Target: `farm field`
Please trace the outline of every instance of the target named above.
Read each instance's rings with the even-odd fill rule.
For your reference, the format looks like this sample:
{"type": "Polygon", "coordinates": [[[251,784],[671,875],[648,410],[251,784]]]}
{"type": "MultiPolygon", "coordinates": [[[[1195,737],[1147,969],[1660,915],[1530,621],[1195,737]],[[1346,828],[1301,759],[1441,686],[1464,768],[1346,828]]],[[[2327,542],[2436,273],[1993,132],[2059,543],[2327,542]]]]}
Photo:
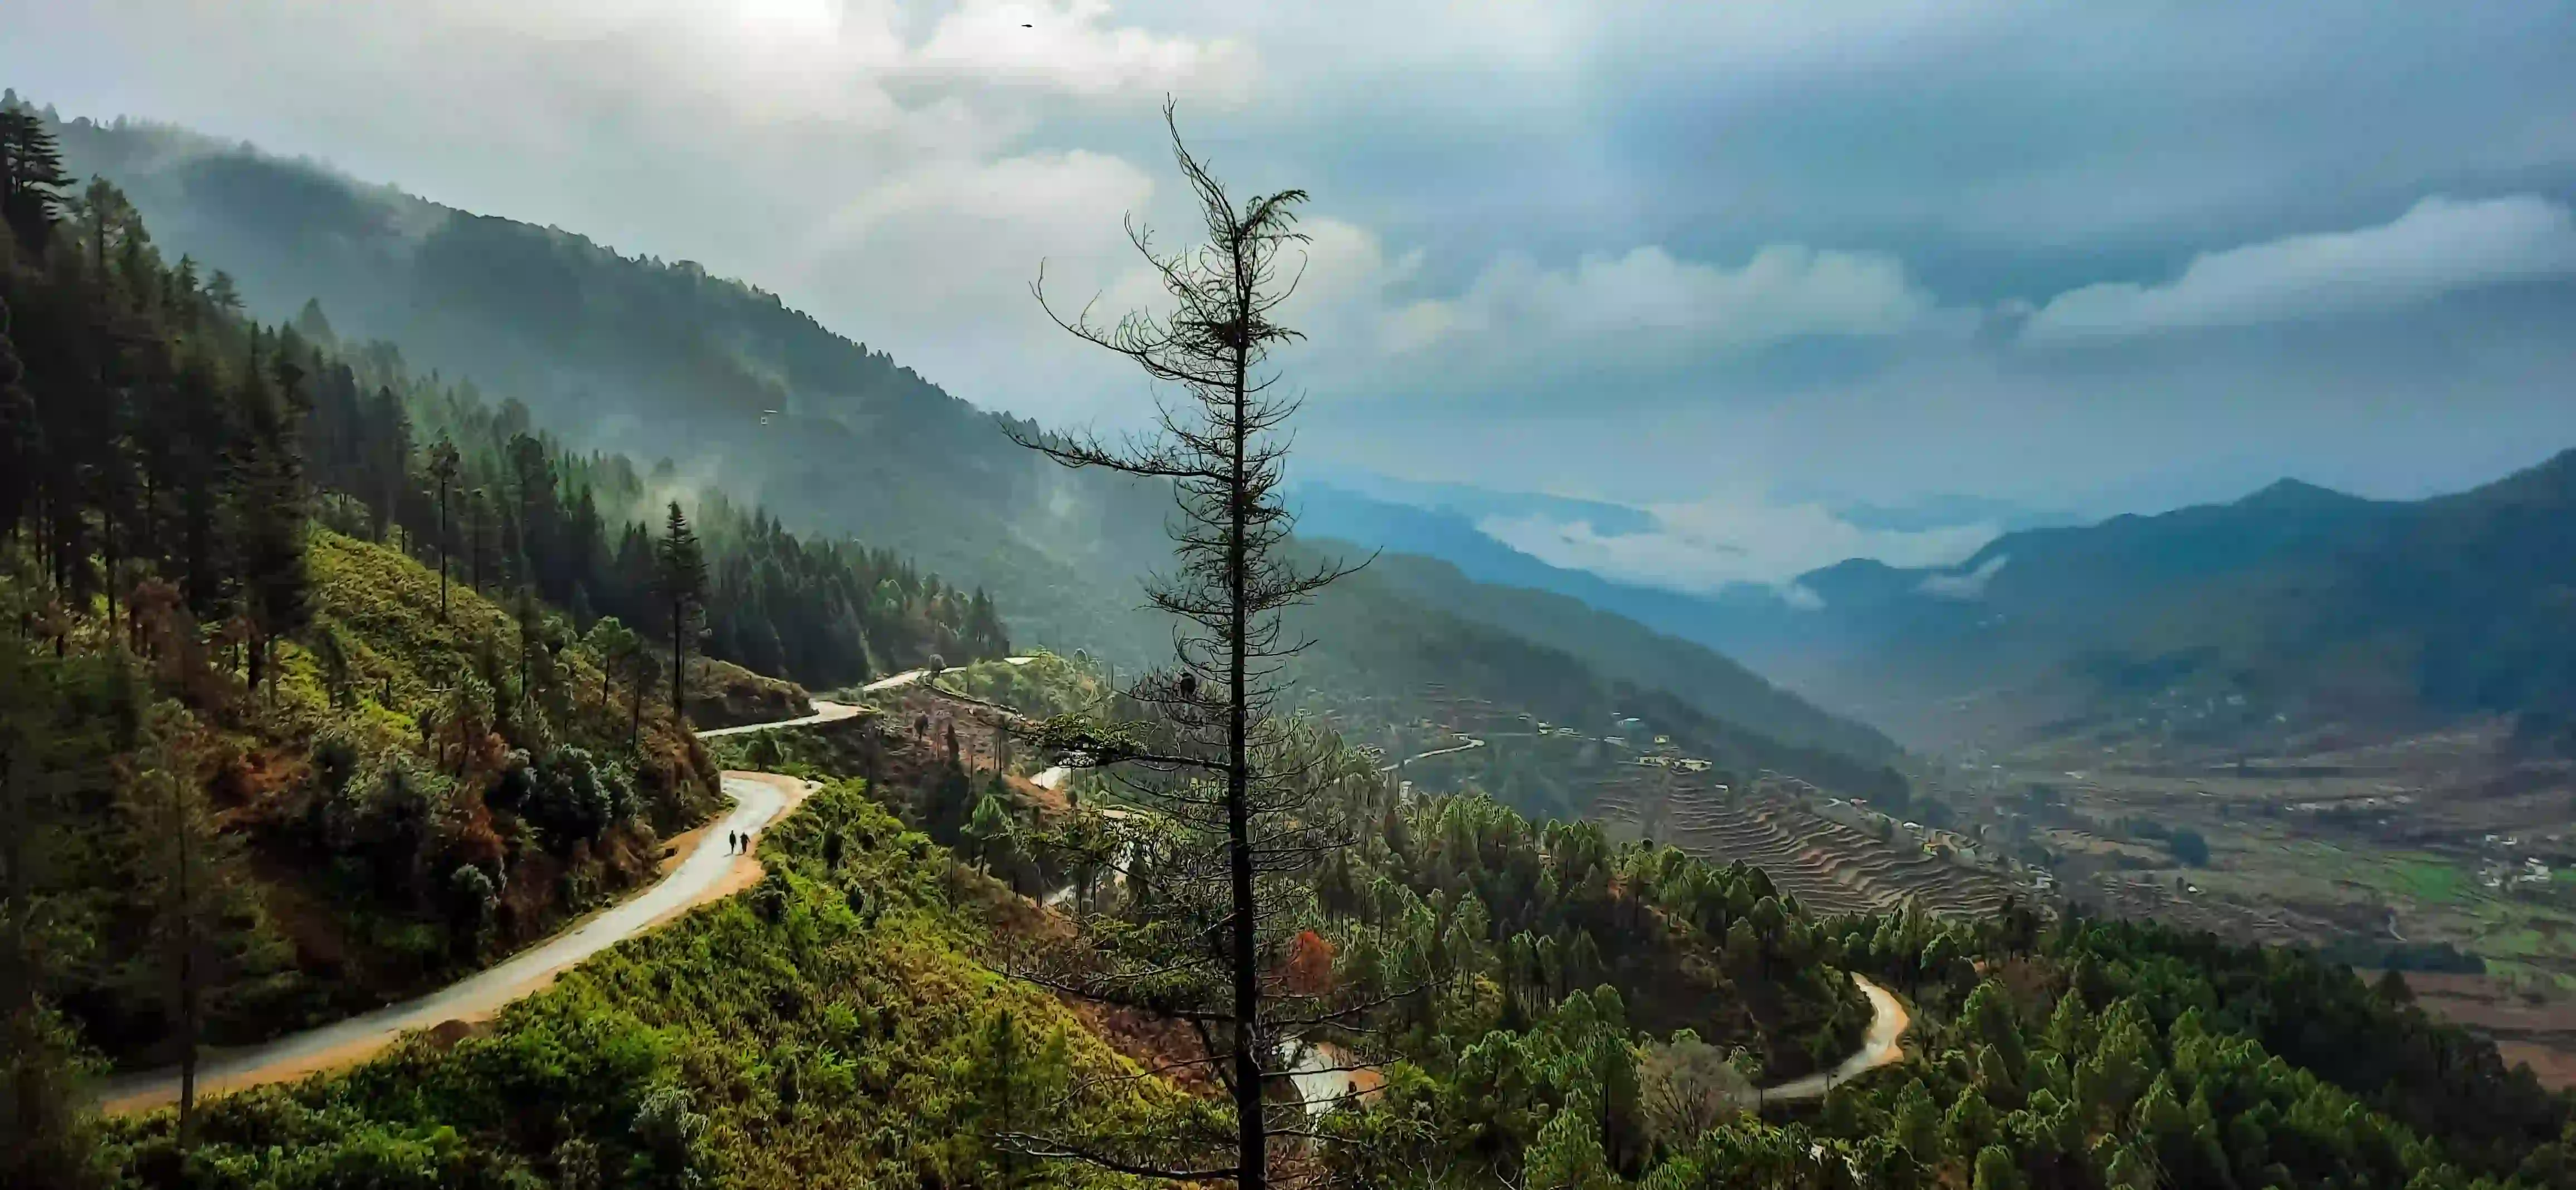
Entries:
{"type": "Polygon", "coordinates": [[[2576,1085],[2576,826],[2576,776],[2565,761],[2515,755],[2499,722],[2368,744],[2322,739],[2290,744],[2271,757],[2221,755],[2149,742],[2059,741],[1943,771],[1932,782],[1970,819],[2044,850],[2067,897],[2105,912],[2157,918],[2239,940],[2318,947],[2363,967],[2404,966],[2425,1007],[2487,1034],[2553,1086],[2576,1085]],[[2206,862],[2183,864],[2164,838],[2186,830],[2206,841],[2206,862]]]}

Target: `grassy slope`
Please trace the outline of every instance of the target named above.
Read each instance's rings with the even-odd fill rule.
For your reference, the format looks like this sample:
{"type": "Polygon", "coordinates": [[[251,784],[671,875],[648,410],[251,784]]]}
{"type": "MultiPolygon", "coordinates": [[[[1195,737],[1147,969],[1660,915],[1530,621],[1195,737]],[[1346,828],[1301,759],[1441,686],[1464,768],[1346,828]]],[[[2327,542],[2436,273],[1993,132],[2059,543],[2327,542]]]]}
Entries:
{"type": "Polygon", "coordinates": [[[687,713],[694,728],[706,729],[803,717],[813,713],[809,694],[800,684],[760,674],[737,664],[711,658],[693,660],[688,674],[689,694],[687,713]]]}
{"type": "MultiPolygon", "coordinates": [[[[576,1180],[585,1168],[611,1184],[679,1184],[680,1165],[725,1186],[989,1184],[999,1170],[981,1136],[1032,1104],[1075,1072],[1104,1072],[1122,1063],[1056,1002],[997,977],[976,959],[989,937],[978,910],[952,907],[954,860],[872,804],[855,782],[828,788],[763,838],[764,883],[582,964],[545,992],[508,1008],[487,1032],[450,1043],[421,1035],[355,1071],[223,1099],[209,1111],[191,1167],[195,1185],[344,1184],[490,1186],[576,1180]],[[996,1026],[1006,1012],[1022,1038],[1010,1061],[1022,1075],[1013,1095],[999,1092],[996,1026]],[[825,837],[842,835],[846,857],[836,872],[825,864],[825,837]]],[[[119,1124],[107,1152],[131,1185],[171,1170],[171,1115],[119,1124]]],[[[1152,1083],[1136,1099],[1101,1110],[1144,1111],[1152,1083]]]]}
{"type": "MultiPolygon", "coordinates": [[[[315,597],[315,631],[338,629],[350,657],[355,714],[372,728],[417,737],[416,713],[436,703],[439,693],[475,673],[479,643],[491,640],[506,660],[515,656],[518,626],[502,604],[453,579],[448,586],[448,617],[438,616],[440,585],[436,571],[392,548],[316,529],[307,556],[315,597]],[[386,699],[385,679],[391,679],[390,703],[386,699]]],[[[701,815],[713,806],[715,772],[690,756],[689,736],[675,731],[648,696],[644,708],[643,747],[657,777],[668,781],[674,814],[701,815]]],[[[600,668],[585,651],[569,648],[559,655],[574,714],[563,734],[584,743],[622,740],[626,730],[626,689],[619,687],[610,701],[602,702],[600,668]]],[[[290,643],[280,649],[286,669],[279,696],[303,729],[336,717],[345,722],[352,710],[331,711],[320,662],[311,649],[290,643]]]]}
{"type": "MultiPolygon", "coordinates": [[[[325,731],[351,741],[361,757],[419,748],[418,715],[441,705],[442,691],[474,680],[482,641],[490,641],[506,667],[514,663],[519,627],[503,606],[451,581],[448,618],[439,619],[437,573],[393,549],[326,532],[315,532],[308,557],[317,605],[313,636],[335,632],[348,658],[349,679],[341,708],[334,711],[320,659],[310,648],[284,648],[279,689],[283,752],[308,752],[325,731]]],[[[504,947],[541,937],[570,916],[651,877],[658,857],[654,837],[692,826],[721,804],[714,767],[692,736],[676,729],[648,695],[632,770],[643,829],[612,828],[595,847],[578,844],[570,856],[547,855],[503,816],[494,826],[505,839],[514,876],[503,892],[519,919],[504,947]]],[[[565,700],[545,730],[521,729],[608,756],[623,755],[630,708],[625,689],[604,691],[599,670],[580,649],[557,654],[565,700]]],[[[365,958],[407,914],[380,906],[359,907],[339,890],[307,888],[335,916],[341,945],[361,960],[356,974],[361,985],[380,984],[387,973],[370,974],[365,958]]],[[[281,818],[298,810],[305,790],[289,787],[272,804],[251,806],[250,819],[281,818]]],[[[449,963],[388,987],[359,987],[358,994],[389,993],[453,973],[449,963]]],[[[268,852],[291,870],[293,853],[273,847],[268,852]]]]}
{"type": "MultiPolygon", "coordinates": [[[[451,585],[449,618],[440,621],[436,573],[392,549],[316,530],[307,553],[315,619],[306,639],[337,638],[348,675],[336,709],[321,655],[304,643],[281,642],[275,692],[245,699],[243,718],[222,733],[229,746],[213,778],[214,797],[230,828],[249,841],[247,875],[257,889],[267,918],[252,928],[291,942],[300,976],[313,982],[312,1015],[335,1016],[446,981],[462,970],[550,933],[572,916],[653,876],[659,855],[654,836],[691,826],[719,804],[714,768],[698,745],[647,702],[640,747],[630,762],[640,821],[554,854],[480,800],[490,773],[474,770],[434,812],[445,821],[484,816],[506,855],[505,926],[476,957],[454,954],[433,905],[388,903],[315,824],[365,796],[366,775],[421,749],[418,715],[442,704],[442,690],[473,680],[480,640],[491,640],[503,659],[515,658],[518,627],[508,612],[459,583],[451,585]],[[355,776],[335,795],[319,750],[346,755],[355,776]]],[[[623,689],[603,701],[599,671],[577,649],[559,655],[564,701],[544,735],[622,758],[628,718],[623,689]]],[[[310,1020],[274,1019],[222,1040],[243,1041],[296,1028],[310,1020]]],[[[486,758],[499,753],[496,739],[476,749],[486,758]]]]}
{"type": "Polygon", "coordinates": [[[1013,708],[1023,713],[1042,717],[1071,713],[1102,714],[1107,710],[1111,692],[1104,675],[1077,661],[1039,649],[1026,664],[1013,665],[1005,661],[986,661],[944,671],[936,681],[940,687],[1013,708]]]}

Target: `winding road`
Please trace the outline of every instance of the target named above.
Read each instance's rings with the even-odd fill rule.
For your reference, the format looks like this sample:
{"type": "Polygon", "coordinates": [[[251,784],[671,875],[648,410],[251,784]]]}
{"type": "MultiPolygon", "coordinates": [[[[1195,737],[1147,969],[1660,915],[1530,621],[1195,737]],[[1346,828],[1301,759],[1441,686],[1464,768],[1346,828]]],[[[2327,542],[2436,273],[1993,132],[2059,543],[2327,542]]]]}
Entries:
{"type": "Polygon", "coordinates": [[[1873,1011],[1872,1021],[1859,1049],[1830,1071],[1813,1074],[1763,1088],[1765,1101],[1816,1099],[1823,1097],[1833,1084],[1843,1083],[1869,1070],[1897,1062],[1902,1056],[1901,1037],[1910,1026],[1910,1015],[1892,993],[1876,983],[1855,973],[1850,977],[1870,1001],[1873,1011]]]}
{"type": "MultiPolygon", "coordinates": [[[[484,1020],[508,1004],[547,987],[558,973],[625,939],[646,931],[691,908],[750,886],[762,873],[756,856],[731,854],[725,836],[737,832],[756,834],[801,802],[814,785],[782,774],[725,770],[721,785],[735,805],[723,818],[697,830],[690,853],[649,889],[483,971],[423,996],[254,1046],[204,1054],[198,1067],[197,1092],[201,1099],[359,1064],[412,1031],[484,1020]]],[[[1765,1089],[1768,1100],[1820,1098],[1832,1084],[1899,1060],[1910,1018],[1891,992],[1856,973],[1852,979],[1872,1004],[1873,1019],[1860,1049],[1831,1071],[1793,1079],[1765,1089]]],[[[181,1084],[176,1066],[112,1078],[97,1088],[96,1101],[109,1113],[129,1114],[175,1103],[181,1084]]],[[[816,713],[796,719],[702,731],[701,739],[836,721],[860,713],[853,705],[815,700],[816,713]]],[[[1298,1084],[1312,1098],[1327,1081],[1365,1081],[1374,1071],[1314,1077],[1322,1071],[1299,1070],[1298,1084]]],[[[927,671],[913,670],[863,687],[868,693],[918,682],[927,671]]]]}
{"type": "MultiPolygon", "coordinates": [[[[649,889],[487,969],[426,995],[251,1047],[204,1053],[198,1068],[197,1091],[204,1098],[357,1064],[386,1048],[407,1032],[486,1019],[505,1005],[548,986],[555,975],[618,942],[663,923],[685,910],[756,883],[762,871],[756,856],[731,854],[725,838],[735,832],[756,834],[803,799],[813,786],[782,774],[726,770],[721,785],[735,805],[723,818],[693,832],[696,845],[649,889]]],[[[104,1110],[119,1114],[148,1110],[177,1101],[181,1080],[176,1066],[115,1077],[99,1087],[96,1098],[104,1110]]],[[[813,714],[793,719],[699,731],[701,740],[832,722],[859,715],[859,705],[812,699],[813,714]]],[[[928,676],[927,669],[914,669],[863,686],[863,694],[908,687],[928,676]]],[[[1005,657],[1008,664],[1025,665],[1033,657],[1005,657]]]]}
{"type": "MultiPolygon", "coordinates": [[[[489,968],[426,995],[255,1046],[205,1054],[198,1067],[197,1092],[201,1099],[266,1084],[287,1081],[363,1062],[409,1032],[487,1018],[509,1003],[547,987],[558,973],[616,943],[658,925],[691,908],[756,883],[762,870],[755,855],[731,855],[725,837],[734,831],[756,834],[803,799],[813,786],[783,774],[729,771],[722,773],[722,787],[735,803],[730,813],[694,832],[696,845],[651,888],[489,968]]],[[[97,1101],[110,1114],[142,1111],[177,1102],[180,1079],[176,1066],[111,1078],[98,1089],[97,1101]]],[[[847,718],[856,709],[817,703],[837,711],[790,721],[701,733],[714,735],[847,718]]]]}
{"type": "Polygon", "coordinates": [[[703,740],[787,727],[805,726],[832,722],[857,716],[864,709],[860,706],[815,699],[810,703],[815,713],[796,719],[703,730],[695,733],[703,740]]]}
{"type": "MultiPolygon", "coordinates": [[[[860,688],[862,693],[876,693],[907,687],[925,679],[931,672],[925,668],[918,668],[899,673],[867,684],[860,688]]],[[[1034,655],[1004,657],[1000,660],[1013,666],[1024,666],[1036,659],[1034,655]]],[[[731,728],[724,731],[735,731],[794,725],[793,723],[756,725],[752,728],[731,728]]],[[[818,700],[813,704],[818,707],[826,705],[818,700]]],[[[703,736],[716,733],[699,733],[703,736]]],[[[800,719],[795,723],[808,722],[800,719]]]]}
{"type": "MultiPolygon", "coordinates": [[[[1764,1102],[1811,1100],[1823,1097],[1832,1085],[1842,1084],[1867,1071],[1898,1062],[1903,1055],[1902,1038],[1910,1026],[1910,1016],[1892,992],[1855,972],[1850,977],[1872,1004],[1872,1021],[1860,1047],[1832,1070],[1792,1079],[1761,1089],[1764,1102]]],[[[1375,1067],[1354,1067],[1354,1059],[1341,1048],[1318,1042],[1301,1048],[1299,1060],[1290,1074],[1311,1114],[1321,1114],[1343,1100],[1373,1093],[1384,1081],[1375,1067]]]]}

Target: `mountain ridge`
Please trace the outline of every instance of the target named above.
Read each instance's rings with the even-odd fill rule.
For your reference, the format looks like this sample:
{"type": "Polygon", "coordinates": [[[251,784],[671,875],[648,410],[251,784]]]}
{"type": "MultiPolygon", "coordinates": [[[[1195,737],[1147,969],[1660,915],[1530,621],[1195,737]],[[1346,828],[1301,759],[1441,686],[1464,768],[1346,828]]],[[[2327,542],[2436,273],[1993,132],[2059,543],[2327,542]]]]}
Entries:
{"type": "Polygon", "coordinates": [[[2555,676],[2576,658],[2548,625],[2576,587],[2569,517],[2576,509],[2576,448],[2473,489],[2414,501],[2374,500],[2286,479],[2231,502],[2005,535],[1956,566],[1910,570],[1845,562],[1799,579],[1824,600],[1817,610],[1740,606],[1723,640],[1774,636],[1773,665],[1805,668],[1810,694],[1892,680],[1934,701],[2000,688],[2075,683],[2075,701],[2131,702],[2150,691],[2117,688],[2151,672],[2171,690],[2199,683],[2218,696],[2243,696],[2283,723],[2347,721],[2376,728],[2426,725],[2477,714],[2564,716],[2576,709],[2576,684],[2555,676]],[[1993,567],[1972,599],[1933,600],[1924,587],[1973,575],[1993,567]],[[2374,693],[2347,698],[2335,685],[2374,693]]]}
{"type": "MultiPolygon", "coordinates": [[[[306,303],[325,310],[346,339],[398,342],[406,358],[525,404],[578,446],[689,461],[670,481],[700,483],[767,506],[799,528],[857,535],[909,555],[955,584],[989,589],[1024,641],[1082,648],[1133,664],[1167,649],[1164,626],[1141,610],[1131,577],[1165,560],[1164,494],[1150,485],[1068,473],[1009,443],[1003,424],[1033,425],[959,400],[885,353],[838,335],[770,293],[690,264],[627,256],[575,234],[464,211],[159,124],[74,121],[59,126],[70,164],[123,185],[169,247],[236,271],[241,294],[280,317],[306,303]]],[[[1477,617],[1448,617],[1417,593],[1365,576],[1318,611],[1356,629],[1326,671],[1354,680],[1407,680],[1402,625],[1411,624],[1461,650],[1510,648],[1508,627],[1477,617]]],[[[1882,735],[1813,710],[1748,675],[1678,693],[1701,714],[1803,725],[1782,756],[1809,742],[1835,741],[1857,761],[1876,766],[1896,754],[1882,735]]],[[[1670,667],[1629,645],[1624,665],[1580,656],[1581,678],[1553,660],[1541,669],[1598,692],[1671,683],[1670,667]]],[[[1481,693],[1516,700],[1541,693],[1491,688],[1481,693]]]]}

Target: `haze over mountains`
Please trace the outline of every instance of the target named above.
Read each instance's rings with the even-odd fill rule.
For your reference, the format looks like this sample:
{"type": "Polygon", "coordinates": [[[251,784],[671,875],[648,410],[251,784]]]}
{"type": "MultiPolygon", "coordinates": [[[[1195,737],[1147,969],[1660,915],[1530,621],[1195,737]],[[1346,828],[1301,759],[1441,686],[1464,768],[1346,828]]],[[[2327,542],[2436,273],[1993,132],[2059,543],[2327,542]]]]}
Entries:
{"type": "MultiPolygon", "coordinates": [[[[1497,523],[1578,524],[1607,539],[1653,531],[1653,515],[1620,505],[1328,471],[1298,489],[1305,536],[1395,552],[1315,615],[1338,627],[1324,670],[1417,682],[1424,640],[1516,638],[1547,653],[1556,715],[1590,714],[1624,686],[1664,690],[1762,737],[1876,763],[1894,753],[1887,739],[1771,686],[1773,680],[1909,741],[1931,745],[2091,721],[2164,697],[2229,707],[2236,736],[2341,721],[2397,726],[2486,711],[2559,715],[2576,702],[2545,626],[2565,581],[2566,458],[2507,482],[2424,503],[2374,502],[2287,482],[2235,503],[2078,527],[2016,528],[2050,516],[1999,502],[1951,501],[1929,509],[1842,509],[1840,519],[1912,534],[1989,519],[1983,546],[1954,566],[1902,567],[1861,559],[1813,569],[1778,587],[1739,583],[1711,594],[1682,593],[1548,563],[1495,537],[1497,523]]],[[[766,502],[792,521],[895,546],[958,581],[992,588],[1027,637],[1141,660],[1163,644],[1127,579],[1161,555],[1162,498],[1134,486],[1061,472],[1010,446],[987,415],[882,352],[844,338],[753,286],[709,276],[694,265],[625,257],[570,232],[475,215],[165,126],[71,122],[62,131],[71,165],[126,185],[168,248],[232,271],[252,309],[283,317],[314,299],[344,336],[396,341],[409,357],[525,402],[581,445],[679,460],[673,483],[710,483],[766,502]]]]}
{"type": "MultiPolygon", "coordinates": [[[[659,478],[677,491],[704,483],[765,504],[790,523],[898,549],[955,583],[991,590],[1021,642],[1087,649],[1133,665],[1167,647],[1163,625],[1141,609],[1133,576],[1165,559],[1165,497],[1138,485],[1060,470],[1008,442],[995,419],[882,353],[840,336],[761,290],[681,263],[626,257],[573,233],[463,212],[162,124],[72,121],[60,127],[67,164],[125,187],[166,252],[229,271],[253,312],[287,318],[313,301],[341,339],[391,341],[414,363],[475,381],[494,400],[519,400],[575,446],[676,460],[659,478]]],[[[1322,645],[1308,663],[1319,678],[1381,698],[1434,685],[1560,721],[1592,723],[1670,697],[1668,716],[1724,764],[1795,769],[1827,782],[1877,783],[1897,747],[1877,731],[1822,712],[1709,649],[1540,593],[1512,590],[1426,559],[1388,556],[1303,615],[1322,645]]]]}
{"type": "Polygon", "coordinates": [[[1861,558],[1806,572],[1781,588],[1741,583],[1710,594],[1676,593],[1549,565],[1498,542],[1456,505],[1412,506],[1322,484],[1305,489],[1308,527],[1446,559],[1477,580],[1556,591],[1732,655],[1811,696],[1922,745],[2005,739],[2032,729],[2098,726],[2156,705],[2187,707],[2204,743],[2239,745],[2336,724],[2369,730],[2417,727],[2468,714],[2524,715],[2551,731],[2576,704],[2567,634],[2576,569],[2576,451],[2468,492],[2420,501],[2373,501],[2286,479],[2231,503],[2006,533],[1950,566],[1899,567],[1861,558]]]}

